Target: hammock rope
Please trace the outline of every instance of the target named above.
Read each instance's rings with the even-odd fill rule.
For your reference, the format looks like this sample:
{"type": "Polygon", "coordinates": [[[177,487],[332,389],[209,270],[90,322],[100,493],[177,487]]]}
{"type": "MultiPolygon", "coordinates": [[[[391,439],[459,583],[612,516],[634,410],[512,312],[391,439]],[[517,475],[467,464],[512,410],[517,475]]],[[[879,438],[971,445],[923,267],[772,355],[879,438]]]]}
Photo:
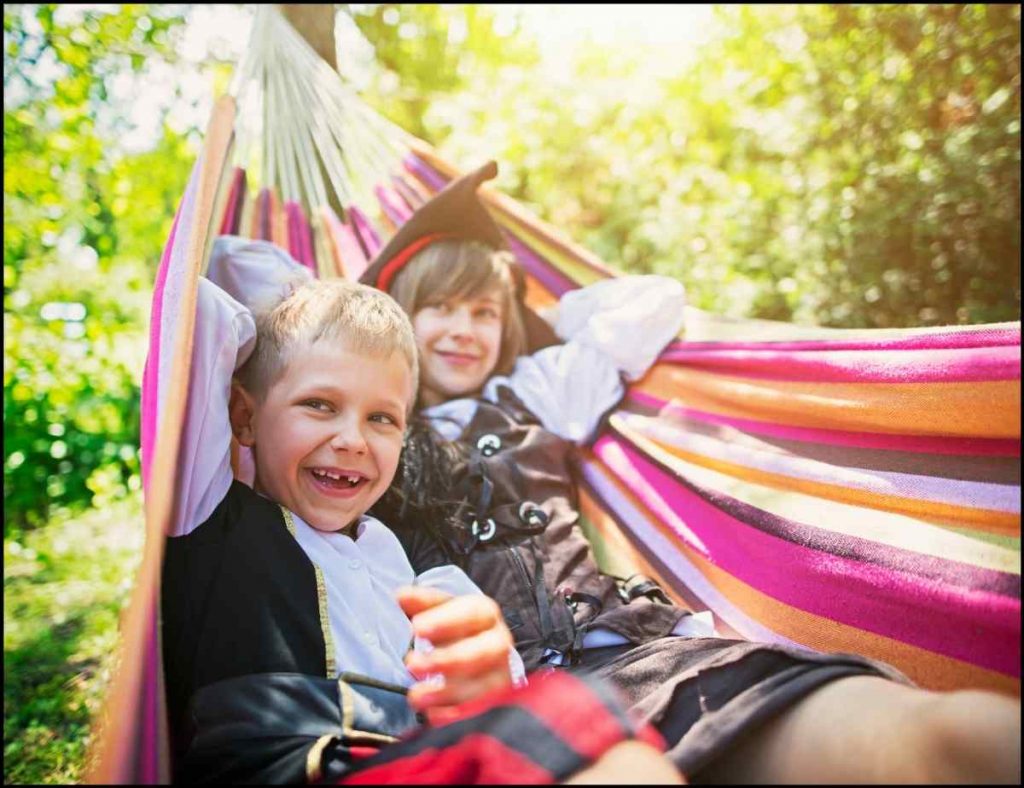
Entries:
{"type": "MultiPolygon", "coordinates": [[[[929,689],[982,688],[1020,695],[1020,323],[909,329],[829,329],[719,316],[686,306],[685,328],[644,378],[634,383],[581,463],[582,522],[601,566],[620,576],[639,570],[659,580],[672,598],[696,611],[711,610],[722,635],[862,654],[887,661],[929,689]]],[[[166,782],[169,776],[158,623],[160,561],[174,497],[198,276],[217,233],[230,232],[277,242],[320,276],[358,277],[383,242],[417,207],[460,173],[428,146],[374,112],[270,5],[257,11],[250,46],[232,84],[232,96],[219,100],[158,271],[143,396],[142,444],[148,542],[123,628],[121,650],[90,782],[166,782]]],[[[541,308],[569,290],[618,274],[615,270],[500,191],[485,185],[480,192],[526,271],[530,305],[541,308]]]]}

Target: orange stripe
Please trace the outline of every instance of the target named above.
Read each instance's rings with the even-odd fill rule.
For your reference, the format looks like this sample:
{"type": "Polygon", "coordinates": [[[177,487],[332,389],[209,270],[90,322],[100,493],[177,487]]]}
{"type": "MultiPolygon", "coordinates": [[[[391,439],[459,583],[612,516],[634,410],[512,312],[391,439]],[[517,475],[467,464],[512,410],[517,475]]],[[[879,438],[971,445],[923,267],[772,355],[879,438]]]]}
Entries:
{"type": "Polygon", "coordinates": [[[525,298],[528,305],[535,310],[541,309],[557,303],[558,299],[553,295],[531,275],[526,275],[526,289],[525,298]]]}
{"type": "Polygon", "coordinates": [[[278,196],[276,190],[271,186],[270,193],[270,212],[271,240],[281,248],[291,253],[291,251],[288,240],[287,219],[282,202],[278,196]]]}
{"type": "Polygon", "coordinates": [[[341,259],[341,255],[338,243],[335,234],[336,230],[334,224],[335,220],[329,207],[325,206],[321,207],[321,215],[322,225],[329,249],[331,261],[332,276],[344,277],[344,268],[341,259]]]}
{"type": "MultiPolygon", "coordinates": [[[[788,639],[819,651],[835,651],[859,654],[889,663],[923,687],[931,689],[983,688],[1019,697],[1020,679],[993,671],[884,636],[862,630],[791,606],[757,590],[707,561],[683,543],[626,488],[601,465],[602,471],[660,534],[670,541],[707,581],[746,616],[788,639]]],[[[601,523],[601,531],[621,530],[612,518],[591,502],[592,510],[587,512],[588,518],[601,523]]],[[[678,594],[693,596],[693,591],[677,589],[678,594]]],[[[665,588],[672,588],[671,583],[665,583],[665,588]]]]}
{"type": "Polygon", "coordinates": [[[951,382],[947,383],[878,383],[862,384],[791,382],[734,377],[663,364],[655,366],[637,386],[642,391],[666,400],[673,400],[712,413],[794,426],[913,435],[917,434],[965,437],[1020,438],[1020,381],[951,382]]]}
{"type": "Polygon", "coordinates": [[[927,520],[935,525],[971,528],[989,533],[1011,536],[1020,536],[1021,519],[1019,514],[967,507],[941,502],[896,496],[774,473],[690,452],[652,438],[647,438],[675,457],[744,480],[763,484],[787,491],[794,491],[841,502],[883,510],[927,520]]]}

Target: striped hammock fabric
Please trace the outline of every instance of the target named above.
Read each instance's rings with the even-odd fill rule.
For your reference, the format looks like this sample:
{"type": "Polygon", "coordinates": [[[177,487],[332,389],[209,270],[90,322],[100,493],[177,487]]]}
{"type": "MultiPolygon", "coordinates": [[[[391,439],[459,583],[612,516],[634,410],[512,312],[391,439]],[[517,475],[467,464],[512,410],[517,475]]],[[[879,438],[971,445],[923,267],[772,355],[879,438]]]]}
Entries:
{"type": "MultiPolygon", "coordinates": [[[[891,663],[927,689],[980,688],[1020,695],[1020,323],[892,330],[813,329],[768,321],[727,319],[687,307],[684,331],[643,379],[633,384],[582,461],[580,484],[583,524],[603,568],[623,576],[639,570],[657,579],[675,600],[697,611],[710,610],[721,635],[862,654],[891,663]]],[[[342,88],[338,75],[305,58],[316,57],[291,30],[267,27],[260,58],[274,60],[267,47],[286,42],[300,62],[274,61],[290,75],[318,74],[309,90],[329,111],[335,94],[350,108],[331,125],[357,124],[343,139],[365,143],[363,150],[314,134],[304,144],[316,152],[329,178],[317,180],[298,154],[286,164],[282,144],[264,145],[280,157],[252,168],[235,142],[246,135],[230,97],[218,102],[157,274],[143,396],[142,451],[148,539],[131,603],[124,619],[121,654],[103,718],[91,783],[165,783],[169,776],[158,618],[160,561],[173,507],[198,278],[215,235],[229,233],[275,241],[319,276],[357,278],[388,236],[423,202],[459,173],[426,144],[388,127],[342,88]],[[357,154],[373,164],[360,182],[350,164],[357,154]]],[[[617,272],[499,191],[485,186],[480,192],[528,274],[528,299],[535,308],[617,272]]]]}

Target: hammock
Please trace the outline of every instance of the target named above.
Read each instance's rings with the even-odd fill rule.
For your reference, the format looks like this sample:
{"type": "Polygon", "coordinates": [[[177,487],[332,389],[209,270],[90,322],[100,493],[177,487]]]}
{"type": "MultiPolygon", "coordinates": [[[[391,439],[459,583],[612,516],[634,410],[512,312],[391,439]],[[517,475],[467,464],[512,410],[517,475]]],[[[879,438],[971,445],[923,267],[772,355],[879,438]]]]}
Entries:
{"type": "MultiPolygon", "coordinates": [[[[658,580],[673,599],[697,611],[710,610],[721,635],[858,653],[890,662],[927,689],[982,688],[1020,695],[1020,323],[889,330],[813,329],[769,321],[728,319],[687,307],[683,332],[642,380],[633,384],[582,461],[582,522],[602,567],[621,576],[639,570],[658,580]]],[[[387,237],[412,211],[459,173],[431,148],[374,113],[269,5],[257,13],[248,59],[240,66],[231,95],[218,101],[159,266],[153,295],[149,350],[143,382],[142,456],[147,540],[132,598],[122,623],[122,642],[88,781],[108,783],[168,782],[169,769],[159,630],[159,582],[164,538],[174,505],[180,429],[185,412],[197,283],[214,237],[225,232],[272,240],[320,276],[358,277],[387,237]]],[[[484,186],[480,191],[527,273],[530,305],[541,308],[569,290],[617,273],[499,191],[484,186]]]]}

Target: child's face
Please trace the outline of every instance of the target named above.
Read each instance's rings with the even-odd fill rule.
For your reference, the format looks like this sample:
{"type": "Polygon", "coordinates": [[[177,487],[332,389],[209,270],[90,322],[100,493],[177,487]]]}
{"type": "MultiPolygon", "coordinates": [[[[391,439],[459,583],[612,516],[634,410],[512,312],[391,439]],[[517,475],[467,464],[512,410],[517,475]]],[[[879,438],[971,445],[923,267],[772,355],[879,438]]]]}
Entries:
{"type": "Polygon", "coordinates": [[[403,441],[407,409],[413,395],[411,370],[399,350],[386,357],[353,352],[343,342],[322,340],[309,347],[296,350],[284,373],[269,389],[263,402],[253,404],[252,432],[235,429],[241,443],[254,447],[257,490],[300,516],[308,524],[322,531],[338,531],[356,520],[386,491],[396,472],[403,441]]]}
{"type": "Polygon", "coordinates": [[[504,315],[500,290],[492,290],[478,296],[462,299],[451,299],[439,304],[422,307],[411,317],[420,355],[420,396],[424,405],[433,405],[452,399],[473,394],[480,390],[495,368],[500,354],[504,315]]]}

